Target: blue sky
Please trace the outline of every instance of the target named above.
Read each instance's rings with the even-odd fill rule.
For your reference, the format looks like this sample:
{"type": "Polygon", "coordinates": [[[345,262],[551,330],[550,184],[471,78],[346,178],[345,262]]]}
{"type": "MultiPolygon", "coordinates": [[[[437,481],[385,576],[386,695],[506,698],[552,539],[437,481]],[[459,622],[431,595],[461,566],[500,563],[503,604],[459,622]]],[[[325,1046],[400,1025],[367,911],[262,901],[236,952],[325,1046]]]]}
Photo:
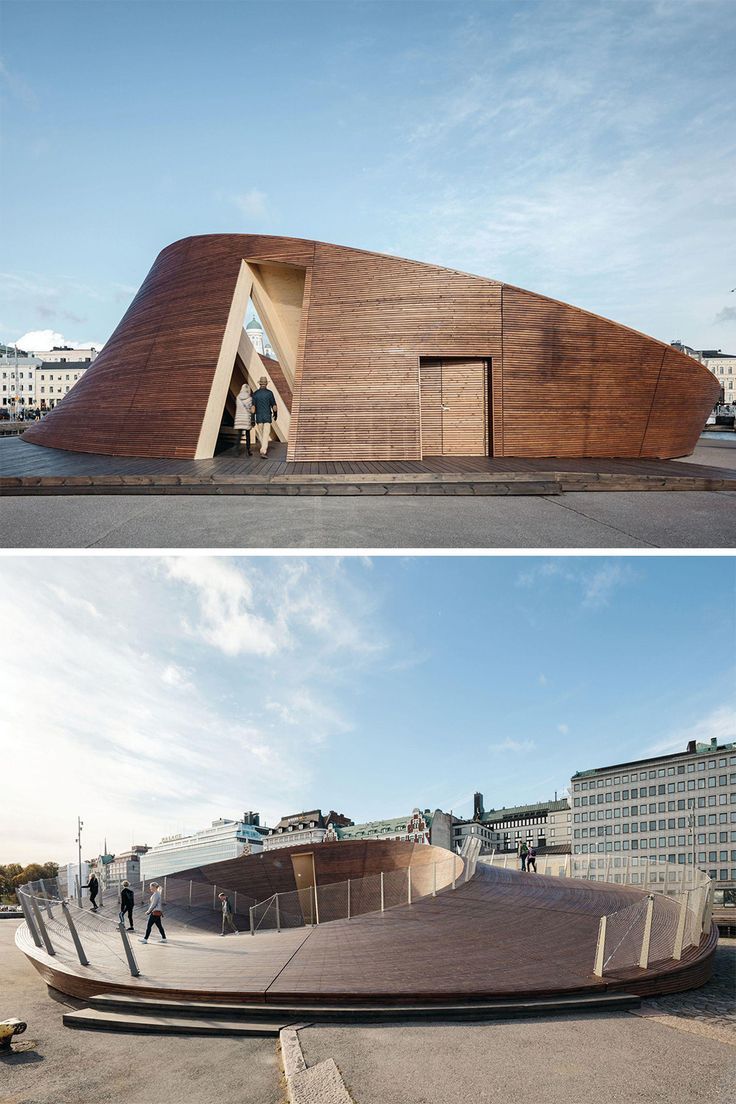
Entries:
{"type": "Polygon", "coordinates": [[[0,757],[19,766],[4,792],[0,861],[72,857],[75,816],[84,818],[91,851],[107,840],[113,851],[255,808],[267,822],[306,808],[338,809],[358,821],[402,814],[416,806],[471,813],[473,791],[482,790],[487,807],[541,800],[564,791],[574,770],[684,748],[688,739],[736,739],[734,561],[729,557],[248,557],[80,557],[55,555],[0,560],[4,612],[15,631],[0,638],[4,723],[0,757]]]}
{"type": "Polygon", "coordinates": [[[32,3],[5,0],[2,59],[4,260],[0,286],[0,341],[45,329],[76,342],[106,341],[160,248],[189,233],[254,231],[310,237],[431,261],[503,280],[578,304],[661,338],[736,352],[735,200],[734,77],[735,4],[728,0],[665,0],[611,3],[517,0],[489,2],[190,2],[32,3]]]}

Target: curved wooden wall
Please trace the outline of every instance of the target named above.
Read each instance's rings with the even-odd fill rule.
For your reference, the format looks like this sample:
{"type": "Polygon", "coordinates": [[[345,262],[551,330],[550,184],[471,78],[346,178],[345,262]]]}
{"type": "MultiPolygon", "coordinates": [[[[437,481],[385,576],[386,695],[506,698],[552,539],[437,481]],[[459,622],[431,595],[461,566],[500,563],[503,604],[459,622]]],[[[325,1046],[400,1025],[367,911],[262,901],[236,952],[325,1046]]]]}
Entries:
{"type": "Polygon", "coordinates": [[[275,893],[291,892],[297,889],[291,855],[313,853],[317,885],[323,885],[413,866],[445,862],[452,854],[436,846],[401,841],[347,840],[339,842],[286,847],[194,868],[168,876],[170,881],[196,881],[243,893],[260,902],[275,893]]]}
{"type": "Polygon", "coordinates": [[[90,369],[56,409],[26,431],[25,439],[51,447],[116,455],[191,457],[203,454],[202,424],[218,404],[218,359],[226,354],[245,263],[262,289],[275,288],[274,273],[299,270],[305,278],[299,335],[294,303],[273,301],[274,317],[283,311],[284,333],[294,351],[292,412],[289,460],[413,460],[423,455],[419,358],[477,358],[491,361],[491,434],[494,456],[669,457],[690,453],[719,392],[717,381],[702,365],[665,344],[577,308],[508,285],[432,265],[314,241],[253,235],[207,235],[180,240],[162,251],[118,327],[90,369]]]}

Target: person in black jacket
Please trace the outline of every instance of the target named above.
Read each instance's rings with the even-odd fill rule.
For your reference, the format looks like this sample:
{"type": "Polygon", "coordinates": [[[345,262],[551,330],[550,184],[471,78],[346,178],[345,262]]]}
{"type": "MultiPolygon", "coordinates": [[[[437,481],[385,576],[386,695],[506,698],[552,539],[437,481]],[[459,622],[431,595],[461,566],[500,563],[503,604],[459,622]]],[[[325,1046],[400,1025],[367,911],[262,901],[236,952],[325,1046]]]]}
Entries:
{"type": "Polygon", "coordinates": [[[134,931],[133,920],[134,895],[128,881],[124,881],[122,887],[120,895],[120,910],[119,915],[120,923],[124,923],[124,917],[127,913],[128,919],[128,931],[134,931]]]}
{"type": "Polygon", "coordinates": [[[88,889],[92,911],[97,911],[97,905],[96,900],[99,890],[99,883],[96,875],[91,874],[87,884],[82,887],[88,889]]]}

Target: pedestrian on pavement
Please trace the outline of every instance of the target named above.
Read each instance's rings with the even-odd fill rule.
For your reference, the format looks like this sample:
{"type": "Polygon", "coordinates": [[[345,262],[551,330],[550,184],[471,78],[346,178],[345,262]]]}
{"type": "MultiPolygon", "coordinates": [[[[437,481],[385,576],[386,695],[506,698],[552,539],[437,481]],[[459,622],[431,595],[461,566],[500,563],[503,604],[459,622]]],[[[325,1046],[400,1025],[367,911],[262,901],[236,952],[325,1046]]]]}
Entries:
{"type": "Polygon", "coordinates": [[[236,399],[236,409],[234,421],[234,428],[239,431],[238,452],[242,451],[244,437],[245,439],[247,455],[251,457],[251,430],[253,426],[253,417],[254,407],[253,398],[248,385],[244,383],[236,399]]]}
{"type": "Polygon", "coordinates": [[[120,897],[120,908],[119,917],[120,923],[124,923],[124,918],[127,913],[128,919],[128,931],[134,931],[133,920],[134,894],[127,880],[123,882],[120,897]]]}
{"type": "Polygon", "coordinates": [[[527,867],[527,872],[530,872],[533,867],[535,873],[537,872],[536,861],[536,857],[537,853],[536,849],[533,845],[528,848],[527,861],[526,865],[527,867]]]}
{"type": "Polygon", "coordinates": [[[262,376],[259,380],[259,387],[253,394],[253,401],[255,409],[255,419],[257,431],[260,439],[260,455],[265,458],[267,454],[272,423],[277,417],[277,407],[274,393],[267,387],[268,381],[266,376],[262,376]]]}
{"type": "Polygon", "coordinates": [[[521,863],[521,871],[524,872],[527,868],[526,863],[527,865],[528,847],[526,842],[522,842],[519,851],[521,863]]]}
{"type": "Polygon", "coordinates": [[[235,926],[233,915],[232,905],[227,894],[221,891],[218,896],[221,903],[222,913],[222,923],[221,936],[225,936],[226,932],[226,926],[230,928],[235,934],[239,934],[238,930],[235,926]]]}
{"type": "Polygon", "coordinates": [[[88,878],[88,883],[81,887],[88,889],[91,906],[92,911],[98,911],[96,900],[99,890],[99,883],[96,875],[92,874],[88,878]]]}
{"type": "Polygon", "coordinates": [[[167,942],[165,933],[162,922],[163,912],[163,907],[161,889],[159,884],[155,882],[151,882],[149,887],[151,895],[150,901],[146,913],[148,920],[145,936],[139,940],[142,943],[147,943],[149,936],[154,925],[157,927],[161,935],[161,942],[167,942]]]}

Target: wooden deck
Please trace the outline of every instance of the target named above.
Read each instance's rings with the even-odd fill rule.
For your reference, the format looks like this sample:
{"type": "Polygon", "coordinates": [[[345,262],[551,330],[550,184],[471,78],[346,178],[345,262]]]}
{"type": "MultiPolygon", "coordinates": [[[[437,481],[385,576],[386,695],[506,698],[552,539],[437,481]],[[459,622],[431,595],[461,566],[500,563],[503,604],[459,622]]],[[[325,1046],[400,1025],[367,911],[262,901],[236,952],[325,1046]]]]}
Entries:
{"type": "Polygon", "coordinates": [[[237,455],[232,449],[206,460],[131,458],[71,452],[37,446],[17,437],[0,440],[0,492],[4,495],[83,494],[248,494],[288,495],[485,494],[557,494],[575,490],[736,490],[736,471],[726,467],[662,460],[463,457],[432,457],[417,461],[287,462],[285,444],[272,445],[268,457],[237,455]]]}
{"type": "Polygon", "coordinates": [[[143,997],[286,1006],[471,1001],[600,992],[660,993],[690,988],[708,979],[717,940],[716,929],[679,961],[654,962],[647,970],[632,969],[600,979],[592,971],[600,915],[622,908],[643,896],[640,890],[610,884],[523,874],[482,865],[472,881],[412,904],[312,928],[226,937],[188,930],[167,920],[169,943],[161,946],[155,933],[148,945],[133,944],[142,975],[133,979],[126,971],[118,934],[94,941],[90,967],[79,966],[69,945],[53,958],[33,946],[24,925],[19,928],[17,942],[49,984],[82,999],[101,993],[124,992],[143,997]]]}

